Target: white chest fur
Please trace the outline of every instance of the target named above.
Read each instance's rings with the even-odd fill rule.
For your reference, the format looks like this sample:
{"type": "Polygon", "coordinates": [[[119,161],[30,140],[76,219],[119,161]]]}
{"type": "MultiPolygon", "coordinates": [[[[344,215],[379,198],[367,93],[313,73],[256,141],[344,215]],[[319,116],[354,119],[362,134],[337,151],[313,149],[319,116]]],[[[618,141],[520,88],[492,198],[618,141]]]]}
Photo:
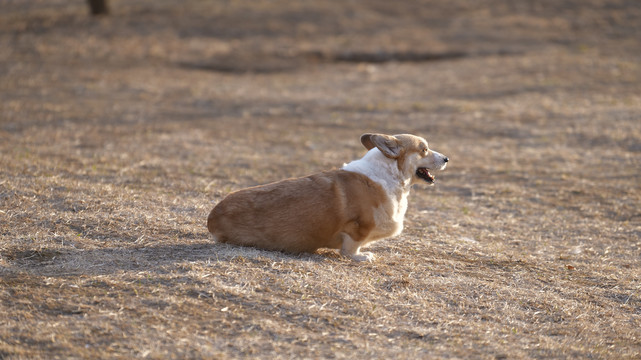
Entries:
{"type": "Polygon", "coordinates": [[[404,216],[407,209],[407,197],[403,196],[399,201],[390,198],[392,207],[386,206],[380,206],[374,210],[374,217],[376,224],[375,230],[370,235],[368,240],[376,240],[395,236],[401,233],[403,226],[404,216]]]}
{"type": "Polygon", "coordinates": [[[380,206],[374,210],[374,217],[376,224],[375,230],[368,236],[368,241],[376,240],[397,235],[402,231],[404,218],[408,206],[409,184],[409,180],[404,179],[402,174],[398,168],[395,160],[385,157],[377,148],[373,148],[361,159],[353,161],[348,164],[344,165],[343,170],[355,172],[365,175],[382,186],[387,196],[387,200],[380,206]]]}

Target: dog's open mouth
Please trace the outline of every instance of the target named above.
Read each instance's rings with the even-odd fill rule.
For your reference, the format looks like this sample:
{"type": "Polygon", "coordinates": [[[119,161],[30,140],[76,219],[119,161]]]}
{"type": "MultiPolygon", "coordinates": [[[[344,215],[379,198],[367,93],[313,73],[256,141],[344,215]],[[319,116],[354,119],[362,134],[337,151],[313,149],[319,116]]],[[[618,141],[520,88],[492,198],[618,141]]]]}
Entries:
{"type": "Polygon", "coordinates": [[[422,167],[421,167],[417,169],[416,174],[418,177],[429,183],[433,183],[435,180],[434,176],[429,172],[429,169],[422,167]]]}

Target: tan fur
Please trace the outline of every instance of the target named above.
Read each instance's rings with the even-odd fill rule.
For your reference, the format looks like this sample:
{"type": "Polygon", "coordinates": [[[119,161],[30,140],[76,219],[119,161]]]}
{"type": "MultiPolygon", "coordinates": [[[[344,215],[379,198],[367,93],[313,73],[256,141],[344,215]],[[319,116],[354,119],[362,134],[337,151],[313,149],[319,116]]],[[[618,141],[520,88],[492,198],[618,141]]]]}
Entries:
{"type": "Polygon", "coordinates": [[[289,252],[312,252],[319,248],[331,248],[340,249],[343,241],[340,234],[344,232],[357,242],[366,239],[375,226],[373,210],[381,206],[385,207],[387,198],[381,186],[363,175],[342,170],[334,170],[299,178],[289,179],[274,183],[241,190],[230,194],[213,209],[208,218],[208,229],[221,242],[289,252]]]}

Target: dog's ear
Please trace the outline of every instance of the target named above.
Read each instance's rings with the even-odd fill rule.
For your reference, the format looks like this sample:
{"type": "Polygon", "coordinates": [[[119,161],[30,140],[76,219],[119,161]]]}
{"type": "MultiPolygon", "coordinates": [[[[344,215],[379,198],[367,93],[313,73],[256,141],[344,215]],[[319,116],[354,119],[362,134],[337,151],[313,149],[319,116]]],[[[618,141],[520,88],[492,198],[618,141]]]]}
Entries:
{"type": "Polygon", "coordinates": [[[401,150],[401,146],[398,141],[394,136],[385,135],[381,134],[363,134],[360,139],[362,144],[366,147],[367,150],[371,150],[373,147],[377,147],[385,156],[389,158],[396,159],[400,156],[401,150]]]}

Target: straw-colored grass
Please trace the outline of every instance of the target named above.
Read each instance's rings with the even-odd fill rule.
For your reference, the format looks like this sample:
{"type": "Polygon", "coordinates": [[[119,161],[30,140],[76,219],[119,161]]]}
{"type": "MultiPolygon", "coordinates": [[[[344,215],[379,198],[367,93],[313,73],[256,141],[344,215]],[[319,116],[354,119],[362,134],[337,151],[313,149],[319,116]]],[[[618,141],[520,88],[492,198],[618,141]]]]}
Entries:
{"type": "Polygon", "coordinates": [[[84,2],[38,1],[3,3],[0,22],[0,358],[499,358],[637,358],[641,357],[641,66],[638,37],[641,18],[636,4],[561,1],[538,8],[509,8],[501,2],[451,5],[447,2],[357,3],[222,2],[112,1],[112,17],[90,19],[84,2]],[[355,263],[328,249],[315,254],[291,255],[211,242],[205,224],[208,211],[227,193],[240,188],[337,167],[364,154],[357,138],[367,131],[419,134],[452,160],[433,187],[414,187],[403,235],[370,246],[378,258],[372,263],[355,263]],[[314,52],[377,51],[469,51],[465,57],[451,61],[369,64],[321,62],[306,55],[314,52]]]}

